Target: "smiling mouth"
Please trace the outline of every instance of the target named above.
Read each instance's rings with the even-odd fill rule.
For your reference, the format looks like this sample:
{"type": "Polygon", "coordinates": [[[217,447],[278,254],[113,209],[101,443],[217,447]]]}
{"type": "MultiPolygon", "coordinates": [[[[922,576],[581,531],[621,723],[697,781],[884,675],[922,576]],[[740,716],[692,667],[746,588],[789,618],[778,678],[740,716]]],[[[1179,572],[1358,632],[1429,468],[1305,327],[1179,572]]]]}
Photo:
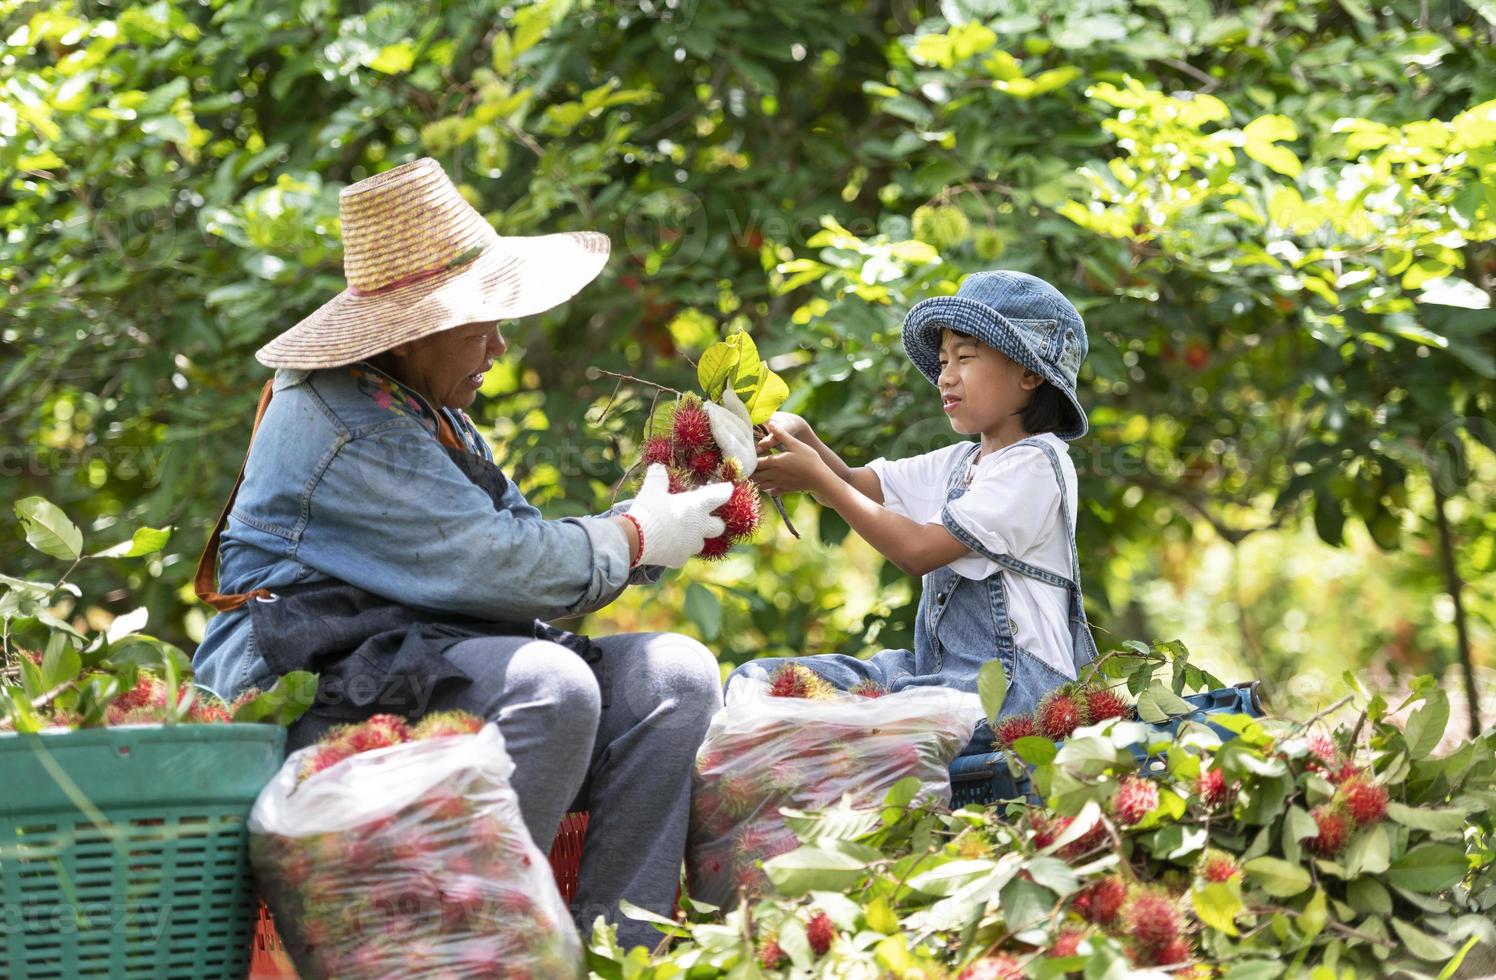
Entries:
{"type": "Polygon", "coordinates": [[[961,399],[948,396],[943,399],[943,408],[948,411],[960,403],[961,399]]]}

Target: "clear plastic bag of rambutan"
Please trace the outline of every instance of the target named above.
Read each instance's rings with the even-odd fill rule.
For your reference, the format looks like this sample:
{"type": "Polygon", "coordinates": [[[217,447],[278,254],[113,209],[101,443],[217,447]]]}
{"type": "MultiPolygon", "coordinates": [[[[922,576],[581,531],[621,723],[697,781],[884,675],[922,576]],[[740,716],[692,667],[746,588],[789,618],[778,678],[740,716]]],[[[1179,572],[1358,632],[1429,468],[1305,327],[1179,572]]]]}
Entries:
{"type": "Polygon", "coordinates": [[[263,895],[300,977],[354,980],[419,977],[578,977],[582,969],[582,946],[546,859],[527,833],[509,778],[514,768],[497,727],[459,712],[429,716],[414,727],[390,715],[338,729],[322,742],[292,754],[258,798],[249,818],[251,860],[263,895]]]}
{"type": "Polygon", "coordinates": [[[750,678],[737,678],[729,689],[726,705],[713,719],[696,760],[687,859],[689,893],[695,899],[725,907],[734,906],[740,893],[756,895],[770,888],[761,863],[796,848],[800,842],[779,810],[783,807],[810,810],[827,808],[847,799],[853,807],[880,809],[893,785],[912,775],[921,782],[916,800],[947,805],[950,798],[949,765],[971,737],[981,710],[977,695],[936,687],[918,687],[891,694],[840,692],[800,665],[789,665],[765,682],[750,678]]]}

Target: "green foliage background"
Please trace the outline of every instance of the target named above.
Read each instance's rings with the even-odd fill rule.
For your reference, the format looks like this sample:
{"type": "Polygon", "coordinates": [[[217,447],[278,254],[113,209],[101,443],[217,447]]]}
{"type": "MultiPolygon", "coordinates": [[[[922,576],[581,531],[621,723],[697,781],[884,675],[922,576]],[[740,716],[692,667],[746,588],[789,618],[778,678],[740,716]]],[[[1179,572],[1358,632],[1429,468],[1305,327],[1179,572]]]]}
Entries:
{"type": "MultiPolygon", "coordinates": [[[[490,376],[475,415],[516,477],[549,516],[600,510],[636,453],[650,395],[627,387],[600,423],[614,386],[595,367],[688,387],[695,355],[728,330],[743,326],[794,391],[790,403],[852,462],[923,452],[952,438],[933,395],[896,346],[902,312],[980,267],[1022,268],[1054,281],[1086,315],[1092,350],[1080,378],[1093,432],[1073,447],[1081,479],[1080,541],[1089,604],[1102,641],[1181,632],[1206,661],[1286,684],[1308,659],[1328,672],[1369,662],[1437,670],[1453,662],[1456,639],[1435,509],[1442,500],[1476,661],[1492,658],[1496,367],[1496,5],[1464,2],[1005,0],[906,2],[367,2],[253,0],[0,3],[0,432],[0,495],[44,494],[101,539],[141,524],[178,528],[164,552],[143,565],[102,560],[78,572],[95,618],[148,606],[154,633],[180,641],[201,635],[189,571],[241,457],[260,380],[252,351],[340,289],[338,188],[416,155],[435,155],[504,235],[594,227],[615,242],[605,275],[564,309],[507,327],[513,352],[490,376]]],[[[774,520],[754,551],[625,598],[585,628],[694,628],[730,663],[762,654],[907,645],[917,586],[847,536],[845,524],[804,500],[789,502],[805,539],[791,540],[774,520]]],[[[31,562],[17,532],[3,543],[4,571],[25,575],[31,562]]]]}

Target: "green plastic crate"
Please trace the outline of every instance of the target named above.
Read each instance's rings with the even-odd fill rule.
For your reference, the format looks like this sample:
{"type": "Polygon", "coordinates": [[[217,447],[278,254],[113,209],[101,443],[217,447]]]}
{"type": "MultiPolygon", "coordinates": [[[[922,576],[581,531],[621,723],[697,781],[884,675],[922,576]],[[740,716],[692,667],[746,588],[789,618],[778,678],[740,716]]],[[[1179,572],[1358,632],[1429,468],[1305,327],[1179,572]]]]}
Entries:
{"type": "Polygon", "coordinates": [[[149,978],[153,980],[244,980],[255,913],[245,823],[255,798],[281,765],[286,731],[281,726],[256,724],[127,727],[31,735],[0,735],[0,913],[0,976],[12,980],[74,980],[78,978],[149,978]]]}

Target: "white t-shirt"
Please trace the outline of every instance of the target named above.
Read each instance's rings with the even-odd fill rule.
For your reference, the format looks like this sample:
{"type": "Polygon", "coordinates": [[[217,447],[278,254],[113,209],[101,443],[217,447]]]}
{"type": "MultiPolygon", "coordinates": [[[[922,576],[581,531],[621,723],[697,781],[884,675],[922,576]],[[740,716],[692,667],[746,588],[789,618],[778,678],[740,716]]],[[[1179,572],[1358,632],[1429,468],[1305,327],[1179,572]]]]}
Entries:
{"type": "MultiPolygon", "coordinates": [[[[1071,556],[1066,531],[1060,523],[1060,492],[1049,457],[1037,446],[1015,444],[981,458],[975,465],[967,491],[949,505],[954,521],[994,553],[1003,554],[1067,578],[1071,577],[1071,556]]],[[[980,580],[1000,569],[1016,643],[1060,673],[1075,677],[1066,590],[1008,570],[974,551],[950,563],[948,567],[965,578],[980,580]]],[[[943,515],[952,468],[961,464],[972,443],[962,442],[918,456],[895,461],[879,458],[867,464],[879,479],[887,507],[913,521],[944,525],[943,515]]],[[[1070,506],[1066,515],[1072,535],[1076,524],[1077,476],[1065,442],[1050,432],[1034,437],[1047,441],[1057,452],[1070,506]]]]}

